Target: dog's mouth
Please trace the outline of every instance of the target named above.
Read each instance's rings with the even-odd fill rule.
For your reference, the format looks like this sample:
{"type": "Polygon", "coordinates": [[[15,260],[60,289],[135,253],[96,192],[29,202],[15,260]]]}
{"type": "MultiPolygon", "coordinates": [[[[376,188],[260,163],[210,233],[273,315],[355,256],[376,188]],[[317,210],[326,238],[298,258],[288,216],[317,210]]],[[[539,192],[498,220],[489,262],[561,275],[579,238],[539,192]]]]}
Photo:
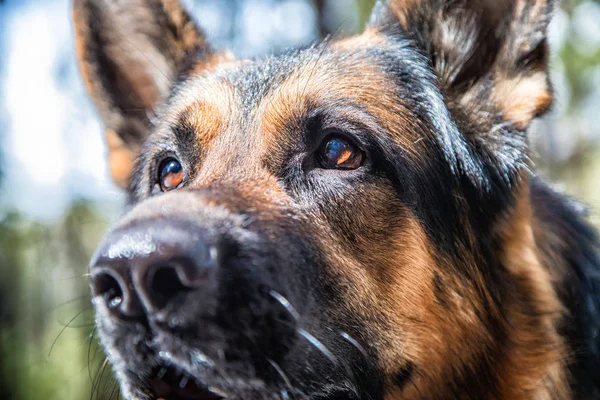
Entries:
{"type": "Polygon", "coordinates": [[[220,400],[226,398],[226,395],[217,389],[208,387],[203,385],[185,372],[178,371],[174,366],[162,366],[154,367],[150,381],[150,386],[153,393],[153,399],[161,400],[220,400]]]}

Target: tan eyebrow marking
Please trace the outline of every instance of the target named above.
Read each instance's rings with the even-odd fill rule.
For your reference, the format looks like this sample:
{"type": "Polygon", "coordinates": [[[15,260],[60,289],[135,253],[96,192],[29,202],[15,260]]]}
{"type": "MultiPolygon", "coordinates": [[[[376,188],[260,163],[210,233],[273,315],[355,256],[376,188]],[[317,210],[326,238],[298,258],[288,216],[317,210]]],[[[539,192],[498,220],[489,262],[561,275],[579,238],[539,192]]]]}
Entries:
{"type": "Polygon", "coordinates": [[[198,144],[202,147],[207,147],[222,130],[224,125],[223,116],[220,105],[209,102],[200,101],[196,101],[185,108],[180,114],[177,125],[181,127],[193,130],[195,134],[198,144]]]}
{"type": "Polygon", "coordinates": [[[202,149],[207,148],[218,135],[226,130],[238,113],[233,88],[229,82],[225,80],[206,78],[202,77],[191,80],[174,100],[174,108],[167,119],[172,127],[181,129],[187,134],[193,134],[193,140],[197,142],[202,149]]]}
{"type": "Polygon", "coordinates": [[[331,49],[339,53],[331,57],[326,56],[317,60],[311,60],[303,67],[293,72],[280,84],[278,89],[262,100],[260,113],[265,142],[276,146],[281,140],[281,134],[285,129],[286,125],[293,124],[316,104],[334,104],[340,102],[350,102],[365,110],[369,114],[374,116],[383,129],[410,155],[418,158],[421,153],[420,148],[426,145],[421,133],[428,130],[398,94],[396,84],[388,74],[370,57],[346,57],[347,51],[356,53],[357,49],[383,45],[385,39],[373,29],[360,36],[331,43],[331,49]]]}

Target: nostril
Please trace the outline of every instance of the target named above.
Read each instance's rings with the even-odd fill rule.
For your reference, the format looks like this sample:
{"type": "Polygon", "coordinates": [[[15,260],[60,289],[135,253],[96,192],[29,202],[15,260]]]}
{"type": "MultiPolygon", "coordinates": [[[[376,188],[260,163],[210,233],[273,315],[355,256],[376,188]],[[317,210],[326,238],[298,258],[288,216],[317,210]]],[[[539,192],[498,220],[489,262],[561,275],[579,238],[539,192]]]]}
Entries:
{"type": "Polygon", "coordinates": [[[155,268],[152,274],[150,274],[148,284],[154,306],[158,308],[162,308],[173,298],[180,293],[190,290],[188,289],[181,280],[175,265],[166,265],[164,266],[160,266],[155,268]]]}
{"type": "Polygon", "coordinates": [[[108,308],[114,310],[119,308],[123,301],[123,291],[117,279],[107,273],[99,273],[93,279],[93,290],[95,295],[103,297],[104,301],[108,308]]]}

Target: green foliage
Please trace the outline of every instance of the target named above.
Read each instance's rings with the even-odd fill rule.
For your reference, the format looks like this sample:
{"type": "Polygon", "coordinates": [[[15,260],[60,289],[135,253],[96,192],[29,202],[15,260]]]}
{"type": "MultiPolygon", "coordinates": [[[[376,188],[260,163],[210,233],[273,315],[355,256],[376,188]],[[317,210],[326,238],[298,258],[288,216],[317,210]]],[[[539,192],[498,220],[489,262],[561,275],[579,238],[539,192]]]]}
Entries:
{"type": "MultiPolygon", "coordinates": [[[[89,204],[78,202],[73,205],[60,222],[47,224],[31,221],[13,212],[6,214],[0,221],[0,244],[1,264],[0,275],[2,302],[0,341],[0,356],[4,386],[0,399],[42,400],[55,399],[81,399],[90,397],[92,390],[92,382],[99,382],[97,376],[104,358],[93,336],[94,321],[87,285],[86,267],[93,248],[107,227],[103,217],[89,204]]],[[[94,398],[109,399],[113,387],[109,384],[110,373],[106,372],[94,398]]]]}

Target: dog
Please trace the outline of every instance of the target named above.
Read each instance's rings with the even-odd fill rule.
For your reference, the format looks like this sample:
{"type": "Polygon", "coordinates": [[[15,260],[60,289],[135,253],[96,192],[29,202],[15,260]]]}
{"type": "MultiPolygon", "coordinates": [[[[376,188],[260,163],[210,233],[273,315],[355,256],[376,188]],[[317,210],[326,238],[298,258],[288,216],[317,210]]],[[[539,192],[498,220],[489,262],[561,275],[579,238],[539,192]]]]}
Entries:
{"type": "Polygon", "coordinates": [[[554,0],[394,0],[376,5],[367,28],[358,36],[337,38],[262,59],[237,60],[230,53],[215,50],[178,0],[74,0],[74,18],[78,59],[84,82],[104,124],[112,179],[129,193],[128,209],[101,243],[90,265],[90,283],[99,336],[125,398],[138,400],[295,399],[329,400],[474,399],[600,399],[600,248],[598,238],[578,204],[553,190],[533,172],[527,133],[531,123],[550,108],[553,98],[548,72],[547,28],[556,5],[554,0]]]}

